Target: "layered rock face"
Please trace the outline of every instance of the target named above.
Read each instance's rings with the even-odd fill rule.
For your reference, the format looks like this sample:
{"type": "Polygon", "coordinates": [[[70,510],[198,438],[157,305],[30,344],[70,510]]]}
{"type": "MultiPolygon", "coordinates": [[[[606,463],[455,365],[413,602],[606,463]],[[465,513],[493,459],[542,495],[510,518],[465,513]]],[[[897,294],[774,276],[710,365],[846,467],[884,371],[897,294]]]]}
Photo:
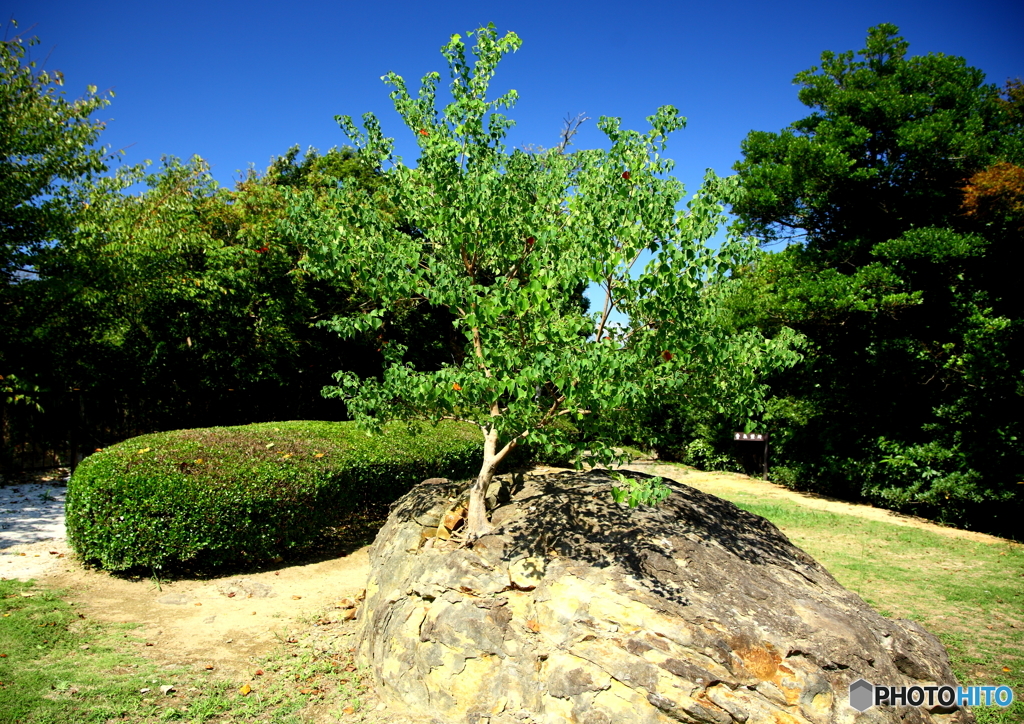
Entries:
{"type": "Polygon", "coordinates": [[[418,486],[397,504],[373,546],[366,601],[360,616],[360,652],[383,699],[400,712],[430,722],[470,722],[476,724],[595,724],[692,722],[697,723],[972,722],[970,712],[912,707],[873,707],[862,713],[849,706],[848,687],[860,677],[876,685],[956,685],[944,649],[935,638],[913,622],[882,618],[765,520],[720,499],[672,481],[673,494],[661,507],[630,510],[611,501],[609,476],[602,471],[557,473],[521,479],[491,516],[498,530],[466,548],[436,538],[437,524],[459,505],[459,488],[437,481],[418,486]]]}

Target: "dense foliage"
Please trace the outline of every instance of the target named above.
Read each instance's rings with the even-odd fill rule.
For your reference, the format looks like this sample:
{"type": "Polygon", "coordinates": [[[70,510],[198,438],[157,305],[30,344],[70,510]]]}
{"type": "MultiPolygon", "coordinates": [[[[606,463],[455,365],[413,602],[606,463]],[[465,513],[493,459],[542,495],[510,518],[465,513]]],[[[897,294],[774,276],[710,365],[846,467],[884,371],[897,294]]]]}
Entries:
{"type": "MultiPolygon", "coordinates": [[[[38,406],[39,387],[30,368],[20,365],[13,350],[25,342],[12,322],[20,299],[20,290],[39,256],[50,252],[53,240],[69,238],[75,211],[69,200],[69,184],[106,170],[103,149],[93,147],[104,124],[89,117],[110,102],[90,87],[84,97],[70,102],[65,96],[61,72],[41,70],[29,56],[31,48],[39,41],[18,36],[0,41],[0,224],[0,318],[4,319],[5,333],[0,336],[0,405],[38,406]]],[[[0,428],[7,425],[0,415],[0,428]]]]}
{"type": "MultiPolygon", "coordinates": [[[[343,176],[352,179],[372,195],[375,174],[359,165],[349,151],[308,152],[300,159],[295,149],[273,161],[265,174],[251,174],[231,191],[218,187],[203,160],[166,159],[156,174],[134,166],[105,178],[79,183],[74,233],[44,253],[32,255],[33,273],[10,291],[6,321],[15,333],[5,351],[5,361],[36,388],[33,398],[43,409],[9,406],[6,410],[5,439],[8,464],[18,443],[27,439],[52,447],[77,436],[76,448],[89,450],[135,433],[184,425],[199,426],[299,417],[337,419],[345,409],[325,402],[319,392],[340,364],[365,375],[379,370],[379,357],[369,344],[346,342],[314,323],[351,305],[351,292],[342,285],[312,279],[297,266],[305,251],[303,240],[283,236],[276,227],[297,187],[320,197],[343,176]],[[128,191],[141,182],[149,189],[133,194],[128,191]]],[[[417,319],[404,319],[406,326],[416,327],[417,319]]]]}
{"type": "Polygon", "coordinates": [[[103,149],[94,146],[104,123],[89,117],[110,102],[90,87],[82,98],[70,102],[65,96],[62,73],[37,68],[37,63],[27,58],[29,49],[39,41],[17,37],[0,42],[0,69],[3,79],[0,83],[0,192],[0,283],[4,291],[26,272],[26,263],[52,239],[67,236],[69,229],[69,211],[63,191],[65,184],[106,170],[103,149]]]}
{"type": "Polygon", "coordinates": [[[813,347],[802,364],[773,378],[773,397],[765,424],[772,430],[776,477],[792,485],[867,499],[877,504],[1009,533],[1019,524],[1024,474],[1024,360],[1021,354],[1022,308],[1019,286],[1007,272],[1019,257],[1022,215],[1024,143],[1019,82],[1001,92],[961,58],[936,54],[907,57],[907,44],[890,24],[873,28],[861,53],[823,53],[820,66],[798,74],[799,98],[813,112],[779,133],[752,132],[743,143],[744,159],[735,166],[745,192],[733,206],[742,230],[768,241],[794,242],[746,270],[731,307],[737,327],[772,331],[789,326],[807,335],[813,347]]]}
{"type": "Polygon", "coordinates": [[[83,560],[94,561],[111,571],[142,567],[160,569],[180,564],[213,565],[271,560],[309,544],[325,528],[343,523],[347,514],[368,503],[388,503],[420,481],[435,476],[463,479],[479,468],[480,450],[476,429],[454,423],[417,427],[390,424],[380,436],[368,437],[351,423],[280,422],[234,427],[181,430],[136,437],[91,455],[79,466],[69,484],[67,499],[68,541],[83,560]]]}

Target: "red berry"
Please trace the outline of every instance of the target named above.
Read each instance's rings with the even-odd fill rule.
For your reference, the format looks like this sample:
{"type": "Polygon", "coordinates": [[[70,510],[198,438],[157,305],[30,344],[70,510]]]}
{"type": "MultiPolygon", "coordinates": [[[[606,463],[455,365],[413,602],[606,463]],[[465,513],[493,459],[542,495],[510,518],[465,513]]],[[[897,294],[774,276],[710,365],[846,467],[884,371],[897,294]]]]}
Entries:
{"type": "Polygon", "coordinates": [[[630,179],[631,175],[629,171],[625,171],[621,175],[623,179],[628,180],[630,179]]]}
{"type": "Polygon", "coordinates": [[[533,246],[535,242],[535,237],[532,236],[527,238],[526,242],[527,246],[533,246]]]}
{"type": "Polygon", "coordinates": [[[666,350],[662,352],[662,356],[665,361],[670,361],[673,357],[674,356],[671,352],[666,350]]]}
{"type": "Polygon", "coordinates": [[[452,388],[452,389],[456,391],[460,391],[462,389],[460,385],[457,383],[453,383],[452,388]]]}
{"type": "Polygon", "coordinates": [[[427,130],[425,129],[420,129],[418,132],[419,134],[423,136],[427,136],[429,135],[427,130]]]}

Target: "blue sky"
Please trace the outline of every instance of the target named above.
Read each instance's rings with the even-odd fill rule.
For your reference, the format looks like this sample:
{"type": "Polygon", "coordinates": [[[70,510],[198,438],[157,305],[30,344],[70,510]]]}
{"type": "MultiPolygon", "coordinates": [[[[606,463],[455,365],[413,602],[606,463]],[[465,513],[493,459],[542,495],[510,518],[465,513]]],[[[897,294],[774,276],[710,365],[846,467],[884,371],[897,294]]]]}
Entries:
{"type": "Polygon", "coordinates": [[[520,51],[503,62],[491,88],[498,93],[514,87],[520,93],[509,144],[555,144],[563,117],[583,112],[593,118],[577,137],[577,147],[602,145],[595,121],[601,115],[621,116],[625,127],[646,130],[645,117],[664,104],[676,105],[689,120],[688,128],[672,138],[668,155],[677,161],[677,174],[693,192],[707,167],[725,174],[738,158],[740,140],[751,130],[777,130],[807,114],[796,98],[793,74],[816,64],[822,50],[861,49],[868,27],[885,21],[898,25],[913,54],[936,52],[963,56],[996,84],[1024,74],[1024,5],[1017,1],[935,2],[659,2],[636,0],[627,3],[345,2],[121,2],[87,3],[64,0],[2,0],[3,16],[17,18],[22,32],[42,39],[31,54],[47,68],[64,71],[69,95],[78,96],[88,83],[117,92],[113,104],[99,114],[110,121],[101,142],[127,151],[126,162],[197,154],[208,160],[219,183],[230,186],[251,163],[260,169],[295,144],[326,149],[347,141],[332,119],[335,114],[376,113],[408,162],[415,162],[414,144],[392,108],[380,76],[393,69],[415,88],[426,71],[447,71],[439,49],[451,35],[492,21],[501,33],[512,29],[524,40],[520,51]]]}

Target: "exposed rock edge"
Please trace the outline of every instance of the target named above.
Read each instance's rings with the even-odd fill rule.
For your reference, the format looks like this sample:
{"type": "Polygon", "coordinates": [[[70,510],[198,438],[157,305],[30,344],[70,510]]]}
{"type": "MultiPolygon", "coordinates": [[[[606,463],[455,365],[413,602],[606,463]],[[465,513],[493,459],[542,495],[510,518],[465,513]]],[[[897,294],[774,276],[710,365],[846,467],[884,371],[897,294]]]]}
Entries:
{"type": "Polygon", "coordinates": [[[382,698],[394,709],[425,722],[470,722],[475,724],[713,723],[974,722],[970,711],[912,707],[872,707],[862,714],[848,705],[848,686],[861,677],[876,685],[957,685],[945,651],[936,638],[912,621],[884,619],[785,537],[774,525],[721,499],[670,480],[673,493],[659,508],[628,509],[611,501],[609,475],[603,471],[556,473],[503,481],[503,494],[492,488],[494,534],[483,537],[470,548],[433,539],[431,531],[459,503],[460,485],[435,480],[415,488],[397,503],[372,548],[366,599],[360,617],[360,653],[382,698]]]}

